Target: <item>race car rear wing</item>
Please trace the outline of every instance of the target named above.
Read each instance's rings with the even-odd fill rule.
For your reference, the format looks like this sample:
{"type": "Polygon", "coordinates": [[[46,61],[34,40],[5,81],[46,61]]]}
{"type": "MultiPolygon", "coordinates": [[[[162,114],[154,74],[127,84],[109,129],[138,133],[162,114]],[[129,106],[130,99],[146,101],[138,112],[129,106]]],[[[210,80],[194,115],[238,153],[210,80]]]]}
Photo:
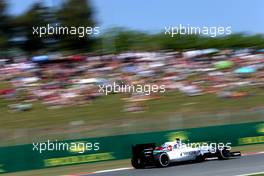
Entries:
{"type": "Polygon", "coordinates": [[[156,144],[154,143],[148,143],[146,144],[141,144],[133,145],[132,148],[132,157],[135,158],[136,158],[140,156],[143,150],[149,149],[150,150],[154,150],[156,146],[156,144]]]}

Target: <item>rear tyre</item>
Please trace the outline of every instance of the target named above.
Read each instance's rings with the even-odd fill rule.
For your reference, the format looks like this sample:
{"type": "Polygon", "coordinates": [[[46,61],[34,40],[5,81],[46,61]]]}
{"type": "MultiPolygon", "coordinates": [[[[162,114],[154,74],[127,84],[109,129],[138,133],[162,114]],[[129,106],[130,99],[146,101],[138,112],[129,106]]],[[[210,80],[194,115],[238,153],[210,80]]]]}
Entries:
{"type": "Polygon", "coordinates": [[[131,161],[131,165],[136,169],[141,169],[145,167],[143,162],[142,162],[140,158],[132,158],[131,161]]]}
{"type": "Polygon", "coordinates": [[[197,162],[201,162],[205,161],[205,156],[203,155],[198,155],[195,160],[197,162]]]}
{"type": "Polygon", "coordinates": [[[167,153],[160,153],[157,157],[156,163],[157,167],[165,167],[169,166],[170,162],[170,161],[169,157],[167,153]]]}

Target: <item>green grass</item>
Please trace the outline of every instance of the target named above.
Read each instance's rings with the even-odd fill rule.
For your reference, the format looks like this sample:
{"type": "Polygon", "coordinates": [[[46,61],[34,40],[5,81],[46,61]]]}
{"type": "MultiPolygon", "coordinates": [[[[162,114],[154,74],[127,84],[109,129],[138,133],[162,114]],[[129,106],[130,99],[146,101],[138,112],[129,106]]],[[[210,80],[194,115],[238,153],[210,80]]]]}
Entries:
{"type": "Polygon", "coordinates": [[[9,82],[5,81],[1,81],[3,82],[0,82],[0,90],[3,89],[7,89],[12,88],[12,86],[9,82]]]}
{"type": "Polygon", "coordinates": [[[253,109],[257,107],[264,109],[264,90],[255,88],[249,90],[254,96],[235,99],[221,99],[212,94],[206,94],[201,96],[189,97],[178,92],[171,92],[161,95],[159,99],[151,100],[144,102],[145,111],[138,113],[124,113],[125,95],[112,95],[104,96],[82,106],[74,106],[57,109],[50,109],[38,102],[33,103],[33,110],[25,112],[9,112],[6,106],[12,102],[0,99],[0,110],[1,114],[0,121],[0,137],[2,134],[5,138],[0,141],[0,145],[7,145],[21,143],[27,143],[37,138],[46,139],[59,139],[110,135],[150,131],[154,131],[181,128],[199,127],[203,126],[246,122],[259,121],[263,120],[263,112],[255,112],[253,109]],[[83,125],[75,129],[71,129],[69,123],[73,121],[83,121],[83,125]]]}
{"type": "Polygon", "coordinates": [[[66,124],[71,121],[82,120],[89,122],[101,121],[103,123],[106,121],[112,121],[128,119],[145,118],[151,118],[153,119],[172,115],[179,114],[189,116],[194,116],[206,114],[213,114],[221,112],[238,112],[242,110],[253,108],[259,106],[264,106],[264,92],[257,95],[257,96],[248,97],[237,99],[220,99],[210,94],[194,97],[188,97],[179,93],[169,93],[159,99],[145,102],[146,111],[142,113],[124,113],[123,108],[125,102],[120,95],[111,95],[96,99],[93,103],[88,104],[81,106],[74,106],[57,109],[49,109],[40,103],[38,102],[33,104],[33,110],[25,112],[15,112],[17,113],[8,112],[7,108],[8,102],[2,100],[0,101],[1,119],[0,128],[28,128],[49,125],[59,125],[66,124]]]}

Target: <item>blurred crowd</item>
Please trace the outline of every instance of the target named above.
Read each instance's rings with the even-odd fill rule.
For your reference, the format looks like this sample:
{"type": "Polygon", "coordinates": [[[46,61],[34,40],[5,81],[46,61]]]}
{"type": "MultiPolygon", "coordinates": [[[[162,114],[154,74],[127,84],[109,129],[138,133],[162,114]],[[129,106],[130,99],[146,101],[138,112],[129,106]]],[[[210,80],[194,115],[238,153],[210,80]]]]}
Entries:
{"type": "MultiPolygon", "coordinates": [[[[4,58],[0,59],[0,82],[12,85],[7,88],[0,88],[0,98],[10,100],[16,100],[11,102],[17,102],[9,104],[9,109],[13,111],[20,111],[32,109],[32,101],[39,101],[44,104],[49,108],[56,108],[66,106],[86,104],[101,96],[106,96],[99,92],[99,85],[115,83],[134,85],[139,84],[165,85],[166,92],[178,91],[189,96],[202,96],[209,93],[221,98],[236,98],[250,95],[250,93],[240,88],[253,86],[264,87],[264,51],[247,49],[239,50],[229,50],[205,49],[203,50],[193,50],[181,52],[170,51],[148,52],[128,52],[115,55],[75,55],[65,56],[59,53],[52,53],[47,55],[35,56],[31,58],[24,57],[8,58],[4,58]]],[[[141,111],[140,102],[161,96],[158,92],[150,95],[146,95],[138,93],[127,93],[124,99],[128,102],[125,106],[125,111],[141,111]]]]}

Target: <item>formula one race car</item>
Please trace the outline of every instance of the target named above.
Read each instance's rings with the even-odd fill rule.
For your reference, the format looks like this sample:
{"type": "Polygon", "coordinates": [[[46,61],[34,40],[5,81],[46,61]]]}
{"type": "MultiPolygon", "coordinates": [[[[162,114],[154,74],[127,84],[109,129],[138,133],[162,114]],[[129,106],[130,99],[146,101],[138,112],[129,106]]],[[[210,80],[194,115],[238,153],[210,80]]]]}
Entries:
{"type": "Polygon", "coordinates": [[[177,140],[172,142],[168,142],[157,148],[155,143],[139,144],[132,146],[132,156],[131,163],[133,167],[137,169],[144,168],[147,166],[168,167],[172,163],[178,162],[189,161],[201,162],[204,161],[208,158],[217,158],[221,160],[226,160],[230,158],[230,157],[234,157],[241,156],[241,152],[232,152],[226,147],[221,148],[221,149],[209,146],[206,147],[202,146],[195,147],[186,145],[181,143],[180,139],[175,139],[177,140]]]}

